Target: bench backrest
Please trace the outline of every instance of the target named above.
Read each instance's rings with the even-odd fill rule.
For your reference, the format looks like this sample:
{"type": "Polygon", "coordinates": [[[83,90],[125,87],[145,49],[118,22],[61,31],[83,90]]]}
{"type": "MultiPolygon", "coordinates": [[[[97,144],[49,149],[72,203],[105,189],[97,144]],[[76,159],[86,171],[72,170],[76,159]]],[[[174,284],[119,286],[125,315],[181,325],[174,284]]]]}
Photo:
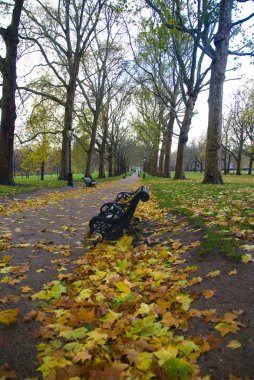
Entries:
{"type": "Polygon", "coordinates": [[[127,203],[127,207],[125,212],[123,216],[122,217],[124,225],[125,226],[127,226],[132,218],[136,209],[137,206],[140,200],[144,201],[142,202],[146,202],[149,200],[149,196],[148,189],[146,186],[141,186],[135,193],[135,194],[127,203]]]}

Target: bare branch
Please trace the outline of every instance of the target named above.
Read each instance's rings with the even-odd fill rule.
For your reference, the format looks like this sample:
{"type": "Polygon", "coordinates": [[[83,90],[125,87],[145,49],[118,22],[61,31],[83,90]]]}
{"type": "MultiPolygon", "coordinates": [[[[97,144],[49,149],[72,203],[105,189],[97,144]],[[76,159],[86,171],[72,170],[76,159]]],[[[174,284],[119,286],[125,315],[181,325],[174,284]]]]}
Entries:
{"type": "Polygon", "coordinates": [[[37,133],[25,140],[22,140],[17,133],[16,135],[15,133],[15,137],[17,137],[20,143],[20,144],[24,144],[28,142],[33,141],[37,136],[42,135],[47,135],[49,134],[54,135],[58,134],[63,133],[63,130],[58,130],[56,131],[41,131],[37,133]]]}
{"type": "Polygon", "coordinates": [[[67,102],[65,102],[53,95],[39,91],[33,89],[29,87],[21,86],[17,88],[20,90],[24,90],[32,93],[38,95],[45,97],[54,101],[55,102],[56,102],[64,107],[65,107],[66,103],[67,102]]]}

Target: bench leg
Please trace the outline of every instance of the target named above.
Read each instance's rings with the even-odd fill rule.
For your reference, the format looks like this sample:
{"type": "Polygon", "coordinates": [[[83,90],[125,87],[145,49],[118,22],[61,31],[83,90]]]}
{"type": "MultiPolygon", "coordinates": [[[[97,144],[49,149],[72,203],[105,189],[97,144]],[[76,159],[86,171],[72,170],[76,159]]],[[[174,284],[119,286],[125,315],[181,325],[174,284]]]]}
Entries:
{"type": "Polygon", "coordinates": [[[108,240],[113,240],[117,239],[123,235],[124,230],[122,227],[109,222],[106,222],[99,220],[96,217],[92,219],[91,220],[89,224],[90,228],[90,232],[96,232],[102,235],[102,237],[108,240]]]}

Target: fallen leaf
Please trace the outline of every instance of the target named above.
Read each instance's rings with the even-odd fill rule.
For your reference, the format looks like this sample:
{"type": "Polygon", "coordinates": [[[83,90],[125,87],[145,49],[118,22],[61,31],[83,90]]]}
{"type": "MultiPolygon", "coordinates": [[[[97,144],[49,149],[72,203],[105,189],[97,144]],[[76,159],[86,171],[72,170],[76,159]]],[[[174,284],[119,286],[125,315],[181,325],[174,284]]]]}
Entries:
{"type": "Polygon", "coordinates": [[[32,310],[32,311],[26,314],[23,319],[23,322],[29,322],[35,319],[36,319],[37,315],[38,315],[38,311],[34,310],[32,310]]]}
{"type": "Polygon", "coordinates": [[[89,360],[93,357],[92,356],[88,351],[81,351],[79,352],[74,356],[72,360],[74,363],[78,363],[79,362],[83,363],[87,360],[89,360]]]}
{"type": "Polygon", "coordinates": [[[215,295],[215,291],[211,290],[204,290],[203,292],[202,290],[202,295],[206,298],[208,299],[214,296],[215,295]]]}
{"type": "Polygon", "coordinates": [[[231,276],[232,275],[236,275],[237,274],[237,270],[235,269],[231,271],[227,274],[231,276]]]}
{"type": "Polygon", "coordinates": [[[219,271],[221,270],[216,270],[218,271],[212,271],[207,274],[206,277],[215,277],[219,276],[221,272],[219,271]]]}
{"type": "Polygon", "coordinates": [[[33,289],[28,286],[22,286],[24,287],[20,287],[20,291],[23,293],[27,293],[31,291],[33,289]]]}
{"type": "Polygon", "coordinates": [[[0,311],[0,323],[3,323],[8,325],[13,323],[17,321],[17,317],[18,311],[20,309],[5,309],[7,310],[0,311]]]}
{"type": "Polygon", "coordinates": [[[242,345],[239,341],[235,340],[233,340],[231,341],[227,344],[228,349],[229,348],[236,349],[241,347],[242,345]]]}

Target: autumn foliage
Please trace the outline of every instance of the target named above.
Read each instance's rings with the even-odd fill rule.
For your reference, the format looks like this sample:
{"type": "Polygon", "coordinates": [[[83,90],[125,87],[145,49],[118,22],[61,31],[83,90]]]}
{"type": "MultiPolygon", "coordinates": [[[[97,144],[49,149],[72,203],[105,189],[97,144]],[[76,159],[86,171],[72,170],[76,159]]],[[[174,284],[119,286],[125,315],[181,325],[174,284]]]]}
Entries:
{"type": "MultiPolygon", "coordinates": [[[[60,254],[62,258],[54,258],[52,262],[59,264],[59,273],[56,279],[44,285],[42,289],[35,294],[29,286],[20,286],[20,293],[29,295],[35,306],[23,319],[23,324],[35,319],[41,323],[37,348],[40,365],[38,369],[45,380],[118,379],[202,379],[207,380],[211,377],[202,375],[197,360],[205,353],[219,348],[225,337],[237,333],[245,327],[241,318],[244,312],[241,308],[221,314],[214,308],[198,309],[191,305],[198,297],[208,300],[216,295],[216,291],[206,288],[200,293],[193,292],[192,287],[211,278],[215,278],[221,275],[220,268],[206,273],[203,277],[196,274],[199,266],[187,265],[184,258],[187,253],[202,245],[199,239],[185,245],[178,239],[172,239],[172,233],[178,233],[188,226],[186,218],[180,219],[168,213],[167,209],[159,209],[157,202],[153,199],[146,204],[138,205],[138,215],[141,221],[139,225],[131,227],[130,233],[115,242],[102,241],[96,236],[87,236],[82,245],[83,255],[75,262],[75,271],[69,271],[64,266],[73,252],[68,244],[36,243],[33,248],[55,254],[60,254]],[[189,335],[188,330],[189,320],[196,318],[209,326],[210,331],[209,335],[189,335]]],[[[2,255],[0,263],[1,284],[18,285],[29,268],[27,265],[11,266],[9,255],[2,255]],[[17,277],[11,278],[10,272],[18,273],[17,277]]],[[[20,309],[6,307],[0,313],[0,323],[5,324],[6,328],[17,321],[20,309]]],[[[38,199],[37,207],[41,207],[48,202],[52,203],[66,199],[66,193],[38,199]]],[[[242,346],[237,338],[227,340],[227,350],[237,350],[242,346]]],[[[11,237],[5,234],[0,242],[3,253],[12,245],[11,237]]],[[[16,302],[13,294],[0,299],[1,303],[16,302]]],[[[1,212],[11,215],[16,209],[5,206],[1,212]]],[[[0,374],[9,374],[13,372],[0,366],[0,374]]],[[[30,244],[20,243],[14,247],[25,249],[30,244]]],[[[83,190],[77,190],[71,197],[80,197],[83,190]]],[[[25,207],[36,207],[35,203],[26,201],[25,207]]],[[[64,233],[72,233],[71,227],[66,226],[64,233]]],[[[226,275],[235,276],[237,271],[233,270],[226,275]]],[[[37,272],[46,270],[41,268],[37,272]]]]}

